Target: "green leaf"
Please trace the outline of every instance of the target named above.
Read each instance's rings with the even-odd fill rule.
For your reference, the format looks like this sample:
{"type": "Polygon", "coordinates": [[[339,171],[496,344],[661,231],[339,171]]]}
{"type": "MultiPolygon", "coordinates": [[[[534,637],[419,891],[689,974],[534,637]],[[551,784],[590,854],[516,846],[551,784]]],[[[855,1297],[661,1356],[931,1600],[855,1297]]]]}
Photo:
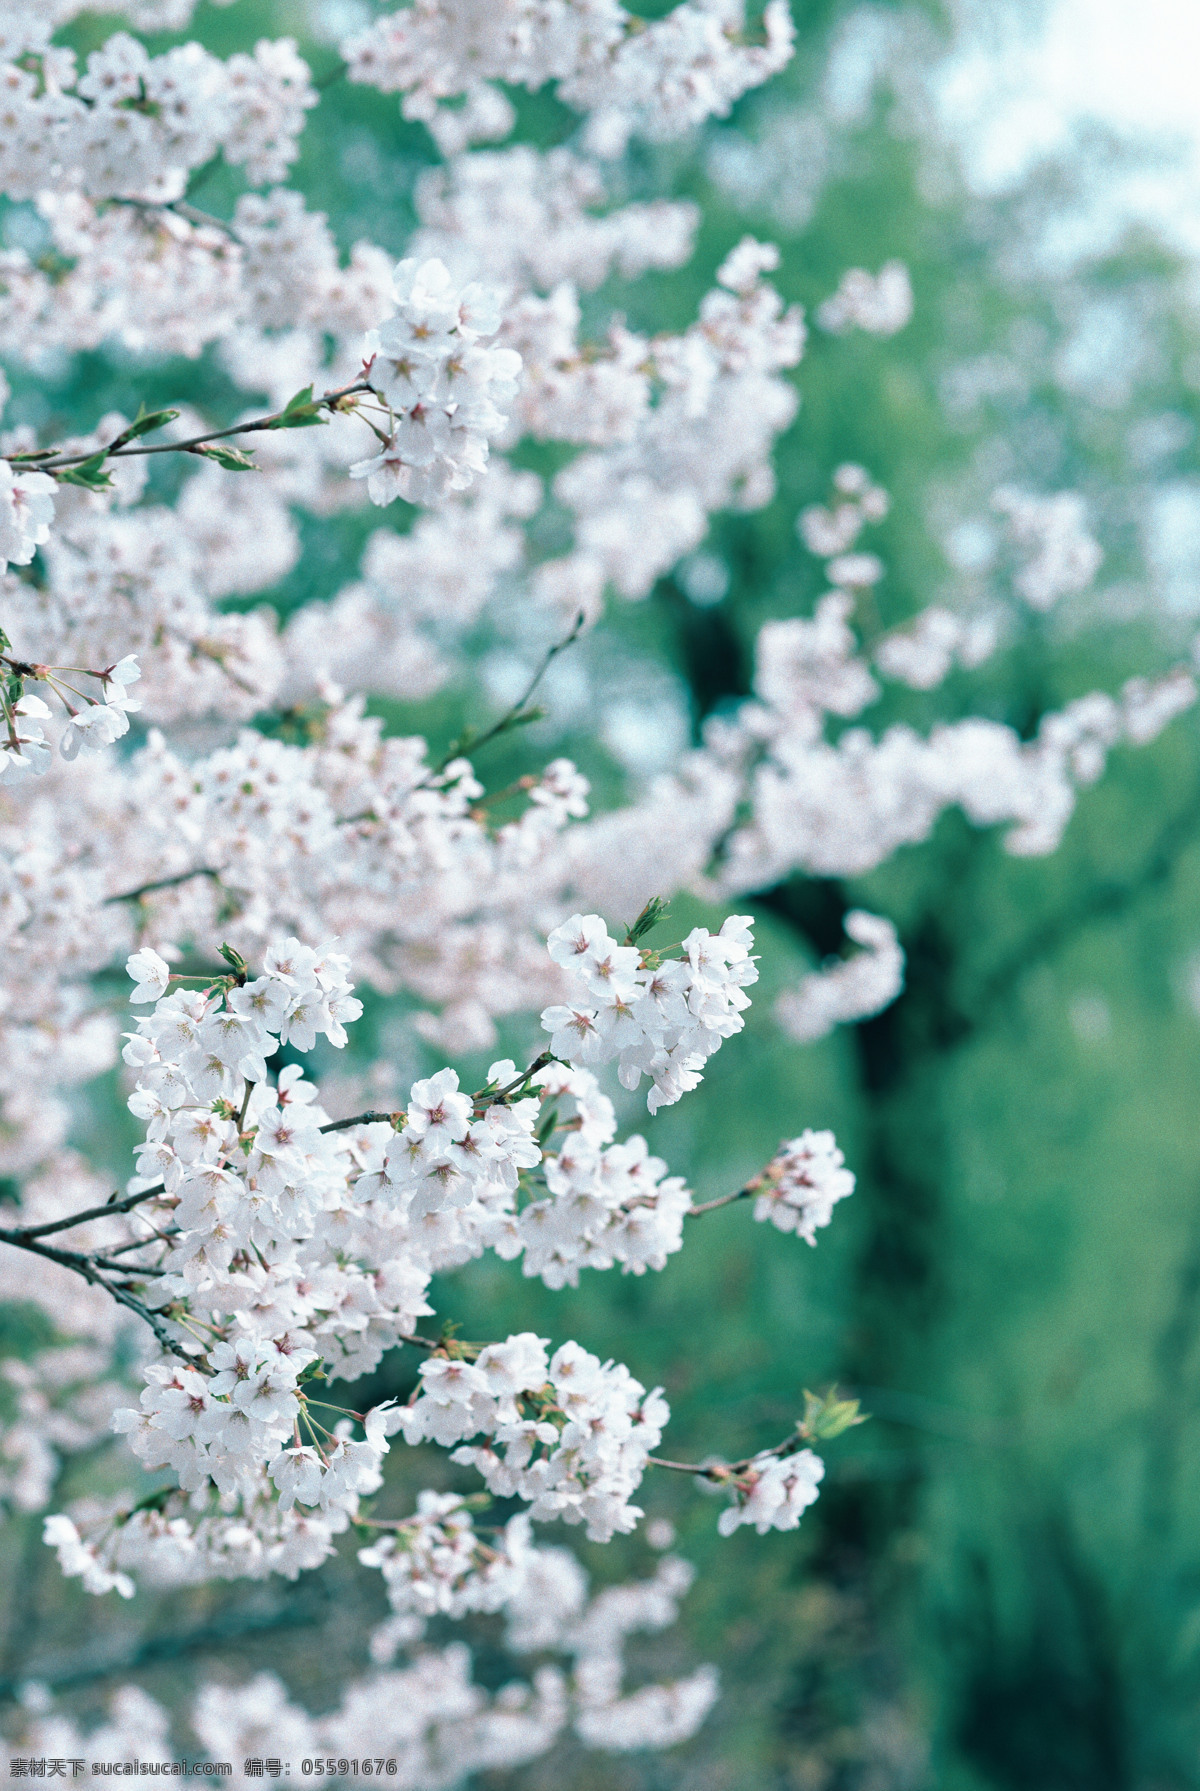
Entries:
{"type": "Polygon", "coordinates": [[[226,943],[222,943],[219,947],[219,953],[222,957],[231,967],[235,971],[240,974],[244,973],[247,969],[247,962],[236,950],[226,943]]]}
{"type": "Polygon", "coordinates": [[[297,1378],[296,1386],[302,1386],[316,1380],[323,1380],[327,1378],[323,1371],[324,1361],[323,1357],[319,1357],[314,1361],[308,1364],[297,1378]]]}
{"type": "Polygon", "coordinates": [[[147,413],[140,406],[138,416],[118,437],[110,446],[109,452],[173,421],[181,414],[178,409],[168,409],[147,413]]]}
{"type": "Polygon", "coordinates": [[[239,449],[213,444],[194,447],[190,451],[210,459],[223,468],[230,471],[249,470],[259,470],[249,453],[239,449]]]}
{"type": "Polygon", "coordinates": [[[859,1400],[838,1399],[836,1387],[823,1394],[815,1394],[805,1388],[805,1415],[797,1428],[804,1437],[810,1440],[828,1441],[840,1435],[849,1428],[866,1422],[869,1415],[861,1413],[859,1400]]]}
{"type": "Polygon", "coordinates": [[[55,474],[59,481],[81,486],[93,490],[100,490],[110,488],[112,484],[111,476],[103,470],[107,452],[103,451],[76,466],[57,470],[55,474]]]}
{"type": "Polygon", "coordinates": [[[313,386],[310,384],[292,396],[288,401],[282,413],[266,426],[272,429],[285,429],[327,424],[329,418],[323,414],[324,406],[323,401],[313,399],[313,386]]]}
{"type": "Polygon", "coordinates": [[[625,943],[628,947],[635,945],[658,924],[663,920],[668,912],[668,903],[659,897],[651,897],[627,931],[625,943]]]}
{"type": "Polygon", "coordinates": [[[542,1118],[537,1130],[537,1142],[544,1147],[558,1125],[558,1109],[552,1104],[542,1118]]]}
{"type": "Polygon", "coordinates": [[[173,1494],[179,1488],[169,1485],[157,1489],[145,1495],[130,1508],[129,1512],[117,1518],[118,1524],[123,1524],[136,1513],[143,1511],[162,1511],[173,1494]]]}

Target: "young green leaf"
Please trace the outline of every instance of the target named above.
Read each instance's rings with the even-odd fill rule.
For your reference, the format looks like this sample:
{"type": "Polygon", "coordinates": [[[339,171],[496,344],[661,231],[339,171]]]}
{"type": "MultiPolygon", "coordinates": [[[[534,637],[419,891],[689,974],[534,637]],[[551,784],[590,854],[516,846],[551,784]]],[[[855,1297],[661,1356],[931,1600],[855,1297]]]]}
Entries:
{"type": "Polygon", "coordinates": [[[313,387],[311,384],[292,396],[288,401],[282,413],[266,426],[272,429],[305,427],[327,423],[328,419],[323,413],[323,401],[313,399],[313,387]]]}
{"type": "Polygon", "coordinates": [[[54,476],[61,482],[82,486],[87,489],[98,490],[110,488],[112,483],[111,477],[104,470],[105,452],[101,452],[76,466],[56,470],[54,476]]]}
{"type": "Polygon", "coordinates": [[[651,897],[627,931],[625,943],[628,947],[635,945],[658,924],[663,920],[668,912],[668,904],[661,898],[651,897]]]}
{"type": "Polygon", "coordinates": [[[176,408],[146,413],[139,407],[139,414],[135,419],[116,439],[107,450],[111,452],[176,419],[181,414],[176,408]]]}
{"type": "Polygon", "coordinates": [[[801,1435],[810,1440],[827,1441],[839,1436],[846,1430],[867,1421],[868,1415],[861,1413],[858,1399],[846,1400],[837,1398],[837,1391],[834,1387],[824,1394],[815,1394],[805,1388],[805,1416],[798,1426],[801,1435]]]}
{"type": "Polygon", "coordinates": [[[217,444],[209,444],[195,447],[191,451],[210,459],[223,468],[230,471],[249,470],[258,470],[257,466],[250,454],[242,450],[217,444]]]}

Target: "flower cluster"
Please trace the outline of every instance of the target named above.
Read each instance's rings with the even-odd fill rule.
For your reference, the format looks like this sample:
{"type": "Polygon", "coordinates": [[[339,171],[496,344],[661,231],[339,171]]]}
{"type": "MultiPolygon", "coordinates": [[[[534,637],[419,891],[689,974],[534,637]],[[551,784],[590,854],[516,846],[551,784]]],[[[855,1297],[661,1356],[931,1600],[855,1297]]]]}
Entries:
{"type": "Polygon", "coordinates": [[[651,268],[670,269],[689,259],[699,218],[698,208],[690,202],[661,200],[627,204],[597,214],[608,199],[607,183],[598,164],[562,146],[543,153],[524,143],[497,150],[476,153],[424,171],[417,181],[415,200],[421,224],[411,250],[420,259],[437,256],[460,278],[480,278],[537,292],[550,292],[564,283],[591,292],[615,271],[628,280],[651,268]]]}
{"type": "Polygon", "coordinates": [[[818,308],[817,321],[822,329],[839,335],[855,327],[875,336],[889,337],[905,327],[913,315],[913,294],[907,268],[901,261],[890,261],[884,265],[876,277],[860,267],[846,270],[836,292],[818,308]]]}
{"type": "Polygon", "coordinates": [[[360,1563],[381,1570],[393,1611],[400,1615],[413,1612],[425,1618],[438,1613],[458,1617],[472,1611],[495,1611],[509,1604],[528,1576],[530,1555],[529,1518],[524,1512],[509,1520],[499,1535],[486,1542],[476,1529],[469,1506],[457,1494],[441,1494],[426,1490],[419,1495],[416,1514],[358,1553],[360,1563]]]}
{"type": "Polygon", "coordinates": [[[856,1178],[844,1165],[845,1160],[832,1132],[807,1129],[800,1137],[784,1143],[764,1172],[756,1188],[754,1216],[757,1221],[769,1221],[782,1231],[797,1234],[815,1247],[817,1229],[829,1225],[835,1204],[853,1193],[856,1178]]]}
{"type": "Polygon", "coordinates": [[[692,1195],[681,1177],[665,1175],[666,1162],[649,1154],[646,1142],[639,1134],[615,1145],[616,1119],[612,1105],[588,1070],[552,1065],[538,1076],[543,1101],[551,1103],[557,1117],[562,1099],[570,1099],[575,1112],[555,1151],[546,1148],[542,1169],[549,1198],[529,1201],[516,1220],[514,1239],[499,1238],[494,1247],[501,1257],[521,1248],[525,1275],[539,1275],[548,1286],[577,1285],[580,1268],[608,1269],[619,1262],[624,1272],[642,1275],[647,1268],[662,1270],[668,1256],[682,1248],[683,1221],[692,1205],[692,1195]]]}
{"type": "MultiPolygon", "coordinates": [[[[509,1208],[522,1171],[540,1163],[542,1152],[535,1136],[540,1113],[537,1098],[487,1099],[482,1108],[459,1088],[458,1074],[450,1068],[413,1085],[401,1133],[387,1145],[380,1170],[367,1185],[407,1220],[419,1220],[447,1208],[509,1208]]],[[[528,1078],[517,1075],[515,1064],[510,1059],[490,1066],[488,1090],[528,1085],[528,1078]]]]}
{"type": "MultiPolygon", "coordinates": [[[[0,713],[6,734],[0,744],[0,784],[25,772],[43,775],[51,762],[51,749],[41,724],[52,716],[48,703],[24,689],[26,675],[44,683],[62,702],[70,718],[59,742],[63,758],[69,760],[101,751],[129,732],[129,714],[141,709],[141,701],[130,694],[130,687],[142,677],[136,656],[129,654],[115,664],[94,672],[78,667],[41,666],[13,671],[9,694],[0,694],[0,713]],[[95,679],[102,689],[99,699],[70,680],[80,677],[95,679]],[[77,708],[70,697],[80,698],[84,706],[77,708]]],[[[0,652],[0,672],[16,663],[0,652]]]]}
{"type": "Polygon", "coordinates": [[[796,988],[784,992],[777,1000],[774,1013],[784,1031],[797,1042],[811,1042],[826,1036],[836,1025],[872,1017],[891,1004],[903,989],[905,960],[895,926],[887,918],[852,909],[843,922],[847,936],[865,949],[848,959],[805,976],[796,988]]]}
{"type": "Polygon", "coordinates": [[[501,0],[500,5],[474,0],[450,10],[421,0],[384,16],[341,45],[351,79],[403,96],[404,116],[426,122],[443,152],[451,155],[469,142],[506,136],[515,118],[511,106],[494,82],[535,89],[553,80],[566,103],[591,114],[588,143],[599,154],[618,155],[633,129],[657,138],[674,138],[711,115],[725,115],[742,92],[765,81],[790,60],[794,31],[784,0],[770,0],[763,14],[765,43],[746,42],[742,0],[684,0],[662,18],[644,22],[616,3],[590,9],[585,30],[567,0],[501,0]]]}
{"type": "MultiPolygon", "coordinates": [[[[450,1068],[414,1083],[405,1110],[331,1122],[299,1065],[267,1070],[281,1043],[305,1053],[322,1037],[339,1047],[359,1011],[342,954],[289,939],[267,948],[259,976],[226,944],[226,970],[185,975],[149,946],[129,958],[133,1004],[152,1007],[127,1037],[125,1057],[139,1078],[128,1105],[147,1128],[135,1175],[96,1260],[98,1281],[152,1325],[164,1355],[147,1363],[139,1407],[116,1410],[111,1423],[150,1471],[171,1470],[179,1484],[133,1506],[55,1514],[45,1531],[64,1568],[92,1591],[131,1594],[135,1572],[168,1583],[301,1571],[320,1562],[380,1483],[389,1435],[439,1445],[482,1474],[490,1498],[523,1498],[533,1519],[583,1523],[593,1541],[631,1530],[643,1513],[633,1499],[670,1413],[659,1390],[649,1391],[627,1369],[567,1341],[554,1352],[532,1332],[483,1345],[416,1337],[433,1273],[491,1249],[555,1286],[577,1280],[580,1267],[661,1268],[680,1245],[692,1195],[638,1137],[616,1143],[614,1109],[588,1070],[540,1057],[523,1073],[509,1059],[492,1065],[485,1088],[468,1096],[450,1068]],[[314,1382],[359,1376],[404,1339],[427,1351],[411,1402],[351,1414],[315,1396],[314,1382]]],[[[523,1523],[511,1522],[496,1543],[484,1542],[459,1497],[428,1494],[412,1518],[390,1523],[365,1559],[384,1571],[398,1615],[499,1608],[526,1574],[530,1542],[523,1523]]],[[[853,1183],[829,1134],[808,1134],[784,1148],[756,1181],[780,1226],[809,1236],[853,1183]]],[[[753,971],[744,922],[714,937],[700,929],[684,942],[678,993],[687,1012],[739,1020],[753,971]]],[[[575,917],[550,942],[584,941],[591,975],[603,981],[646,953],[613,944],[597,917],[575,917]]],[[[640,936],[662,917],[652,904],[631,931],[640,936]]]]}
{"type": "Polygon", "coordinates": [[[796,1528],[805,1509],[816,1501],[825,1465],[809,1448],[790,1455],[766,1454],[756,1457],[738,1477],[733,1487],[735,1501],[723,1511],[718,1521],[720,1533],[727,1536],[743,1525],[753,1525],[761,1536],[771,1529],[787,1530],[796,1528]]]}
{"type": "MultiPolygon", "coordinates": [[[[797,533],[811,552],[833,563],[853,550],[864,525],[882,522],[890,511],[889,494],[880,486],[873,484],[866,469],[855,463],[842,463],[832,475],[833,499],[829,505],[810,505],[801,512],[796,521],[797,533]]],[[[834,584],[842,583],[832,565],[825,569],[834,584]]]]}
{"type": "Polygon", "coordinates": [[[643,1513],[631,1500],[670,1413],[660,1391],[647,1392],[622,1364],[604,1363],[575,1343],[564,1344],[548,1360],[545,1342],[528,1332],[485,1347],[474,1361],[443,1355],[422,1363],[420,1395],[413,1404],[388,1412],[384,1423],[401,1430],[409,1443],[431,1440],[455,1448],[452,1459],[478,1469],[493,1496],[528,1500],[532,1518],[585,1524],[588,1537],[598,1542],[632,1530],[643,1513]],[[489,1440],[476,1446],[466,1441],[482,1433],[489,1440]]]}
{"type": "MultiPolygon", "coordinates": [[[[655,338],[644,346],[617,332],[608,353],[625,373],[610,446],[581,455],[556,476],[553,495],[575,515],[575,547],[567,556],[543,562],[534,579],[538,595],[565,611],[597,610],[607,582],[627,599],[645,598],[658,579],[704,539],[710,513],[723,509],[755,510],[769,502],[775,490],[769,455],[776,436],[790,424],[796,412],[796,392],[780,374],[800,361],[806,336],[799,308],[787,308],[764,274],[777,264],[778,250],[746,238],[717,270],[717,286],[702,299],[698,320],[680,335],[655,338]],[[640,356],[654,374],[635,381],[640,356]]],[[[593,427],[596,413],[587,355],[574,355],[588,418],[593,427]]],[[[532,379],[526,385],[526,403],[534,392],[532,379]]],[[[562,360],[560,344],[552,360],[562,360]]]]}
{"type": "Polygon", "coordinates": [[[351,468],[351,477],[366,478],[371,501],[383,505],[398,497],[425,503],[468,487],[486,466],[489,439],[507,420],[497,407],[515,394],[521,359],[510,347],[487,346],[500,327],[499,305],[494,294],[472,283],[459,291],[440,260],[400,262],[393,277],[394,315],[367,338],[366,359],[373,388],[388,405],[388,425],[380,454],[351,468]]]}
{"type": "Polygon", "coordinates": [[[1102,551],[1087,527],[1087,505],[1077,492],[1062,492],[1043,498],[1007,485],[992,493],[992,507],[1007,518],[1012,541],[1026,558],[1013,580],[1017,593],[1036,611],[1048,611],[1061,597],[1081,592],[1090,585],[1103,559],[1102,551]]]}
{"type": "MultiPolygon", "coordinates": [[[[713,1704],[718,1684],[715,1668],[703,1665],[680,1679],[625,1689],[625,1650],[630,1635],[668,1629],[695,1575],[689,1564],[674,1555],[663,1556],[651,1577],[589,1592],[588,1577],[573,1556],[561,1549],[529,1548],[503,1600],[506,1649],[515,1655],[558,1656],[492,1695],[471,1681],[469,1652],[463,1645],[421,1646],[422,1620],[407,1612],[387,1620],[370,1638],[376,1670],[347,1684],[338,1707],[315,1717],[291,1701],[281,1681],[266,1672],[239,1686],[202,1684],[187,1714],[191,1729],[206,1756],[233,1761],[232,1783],[249,1791],[262,1781],[247,1775],[246,1764],[286,1746],[294,1758],[350,1755],[368,1733],[373,1747],[398,1761],[397,1791],[448,1791],[464,1774],[511,1769],[544,1755],[570,1725],[586,1747],[609,1753],[671,1746],[697,1732],[713,1704]],[[411,1657],[400,1666],[390,1666],[400,1642],[411,1645],[411,1657]]],[[[4,1745],[10,1755],[169,1759],[172,1753],[168,1713],[131,1684],[113,1694],[106,1723],[84,1737],[69,1718],[31,1690],[6,1726],[4,1745]]],[[[423,1527],[437,1527],[430,1495],[425,1495],[423,1527]]],[[[382,1550],[385,1572],[397,1556],[382,1550]]],[[[464,1523],[446,1510],[447,1522],[464,1523]]]]}
{"type": "Polygon", "coordinates": [[[49,475],[35,471],[15,471],[7,460],[0,460],[0,573],[10,564],[22,566],[30,563],[37,548],[48,539],[55,510],[54,500],[55,482],[49,475]]]}
{"type": "Polygon", "coordinates": [[[291,40],[261,41],[252,55],[236,54],[225,64],[192,43],[153,58],[129,33],[117,32],[89,56],[81,74],[73,51],[45,45],[47,17],[25,44],[5,46],[10,56],[17,47],[27,54],[0,64],[7,115],[0,160],[0,187],[13,198],[28,199],[48,189],[74,189],[100,200],[116,196],[169,202],[182,196],[189,172],[222,150],[229,161],[243,164],[255,185],[281,179],[295,156],[306,109],[317,103],[307,67],[291,40]]]}
{"type": "Polygon", "coordinates": [[[595,1065],[617,1060],[621,1086],[634,1091],[645,1073],[652,1081],[647,1104],[652,1114],[699,1084],[704,1063],[725,1041],[743,1028],[742,1012],[750,1003],[743,990],[757,980],[749,916],[730,916],[716,935],[697,927],[683,940],[679,959],[616,944],[600,916],[576,914],[549,935],[549,954],[572,976],[574,1000],[545,1008],[540,1019],[554,1055],[574,1064],[595,1065]]]}

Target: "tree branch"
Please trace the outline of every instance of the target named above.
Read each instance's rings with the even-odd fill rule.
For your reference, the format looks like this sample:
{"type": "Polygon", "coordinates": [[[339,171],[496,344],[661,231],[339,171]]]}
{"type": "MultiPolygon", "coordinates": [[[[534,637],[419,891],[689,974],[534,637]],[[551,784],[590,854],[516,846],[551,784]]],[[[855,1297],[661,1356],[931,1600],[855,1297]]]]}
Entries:
{"type": "MultiPolygon", "coordinates": [[[[169,1334],[159,1317],[124,1287],[109,1281],[100,1271],[100,1259],[79,1252],[59,1250],[38,1242],[35,1235],[0,1229],[0,1241],[47,1259],[80,1275],[88,1284],[100,1288],[148,1324],[163,1350],[189,1363],[193,1360],[169,1334]]],[[[125,1265],[111,1264],[118,1272],[127,1274],[133,1272],[125,1265]]],[[[79,1223],[78,1219],[67,1223],[79,1223]]]]}
{"type": "Polygon", "coordinates": [[[320,1127],[321,1133],[329,1133],[352,1129],[363,1124],[386,1122],[396,1127],[397,1121],[404,1117],[403,1109],[395,1112],[367,1111],[345,1119],[330,1122],[320,1127]]]}
{"type": "MultiPolygon", "coordinates": [[[[286,409],[220,430],[212,431],[180,441],[147,446],[119,446],[124,437],[119,435],[111,446],[87,452],[48,458],[36,453],[20,452],[0,456],[30,471],[51,472],[62,468],[110,458],[136,457],[178,452],[196,452],[208,444],[243,434],[278,428],[288,413],[286,409]]],[[[345,398],[374,391],[368,383],[361,381],[329,393],[311,401],[314,406],[333,408],[345,398]]]]}
{"type": "Polygon", "coordinates": [[[161,890],[179,886],[195,877],[207,877],[220,881],[221,872],[213,868],[202,866],[167,877],[148,882],[132,890],[115,894],[105,898],[103,906],[128,901],[137,901],[147,895],[161,890]]]}
{"type": "Polygon", "coordinates": [[[160,1182],[150,1188],[52,1222],[10,1231],[0,1230],[0,1241],[12,1243],[18,1247],[26,1247],[30,1241],[47,1236],[92,1220],[125,1213],[140,1204],[166,1192],[164,1184],[160,1182]]]}
{"type": "Polygon", "coordinates": [[[693,1206],[685,1212],[685,1217],[699,1216],[744,1199],[753,1197],[761,1191],[761,1177],[736,1191],[693,1206]]]}
{"type": "Polygon", "coordinates": [[[717,1462],[690,1464],[653,1456],[647,1458],[649,1465],[713,1480],[718,1483],[727,1482],[745,1473],[756,1464],[768,1458],[781,1458],[809,1441],[799,1427],[780,1443],[753,1456],[731,1463],[717,1462]]]}

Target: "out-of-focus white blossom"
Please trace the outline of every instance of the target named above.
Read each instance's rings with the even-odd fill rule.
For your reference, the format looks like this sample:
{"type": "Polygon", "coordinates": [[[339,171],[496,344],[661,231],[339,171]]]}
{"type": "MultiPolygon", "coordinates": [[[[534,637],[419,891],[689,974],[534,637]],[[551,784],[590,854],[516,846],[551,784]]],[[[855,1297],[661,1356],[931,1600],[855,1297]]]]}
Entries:
{"type": "Polygon", "coordinates": [[[763,43],[747,42],[742,0],[684,0],[662,18],[636,21],[614,0],[588,7],[584,15],[564,0],[459,0],[451,8],[420,0],[383,17],[341,45],[351,79],[403,96],[404,116],[425,121],[446,154],[470,143],[508,134],[514,115],[494,82],[535,89],[553,80],[566,103],[591,115],[586,141],[595,155],[619,156],[634,129],[656,139],[671,139],[712,116],[724,116],[739,96],[785,66],[792,52],[794,29],[785,0],[769,0],[762,17],[763,43]],[[444,103],[465,100],[457,111],[444,103]]]}
{"type": "Polygon", "coordinates": [[[1090,585],[1103,559],[1102,549],[1087,529],[1087,506],[1080,494],[1066,491],[1042,498],[1006,485],[992,494],[993,507],[1008,518],[1012,541],[1026,557],[1014,580],[1014,587],[1033,610],[1048,611],[1061,597],[1081,592],[1090,585]]]}
{"type": "Polygon", "coordinates": [[[881,337],[890,337],[905,327],[913,315],[913,295],[908,270],[904,263],[894,260],[885,264],[876,276],[861,268],[851,268],[843,275],[837,291],[818,308],[817,319],[819,326],[830,333],[841,334],[853,328],[881,337]]]}
{"type": "Polygon", "coordinates": [[[805,976],[797,987],[778,996],[774,1012],[779,1023],[788,1036],[803,1044],[825,1037],[837,1025],[871,1017],[890,1005],[903,989],[905,957],[894,926],[889,920],[856,909],[847,914],[843,924],[847,936],[865,949],[848,959],[805,976]]]}
{"type": "Polygon", "coordinates": [[[15,472],[8,460],[0,459],[0,573],[8,564],[28,565],[38,547],[47,541],[55,511],[55,482],[49,475],[35,471],[15,472]]]}

